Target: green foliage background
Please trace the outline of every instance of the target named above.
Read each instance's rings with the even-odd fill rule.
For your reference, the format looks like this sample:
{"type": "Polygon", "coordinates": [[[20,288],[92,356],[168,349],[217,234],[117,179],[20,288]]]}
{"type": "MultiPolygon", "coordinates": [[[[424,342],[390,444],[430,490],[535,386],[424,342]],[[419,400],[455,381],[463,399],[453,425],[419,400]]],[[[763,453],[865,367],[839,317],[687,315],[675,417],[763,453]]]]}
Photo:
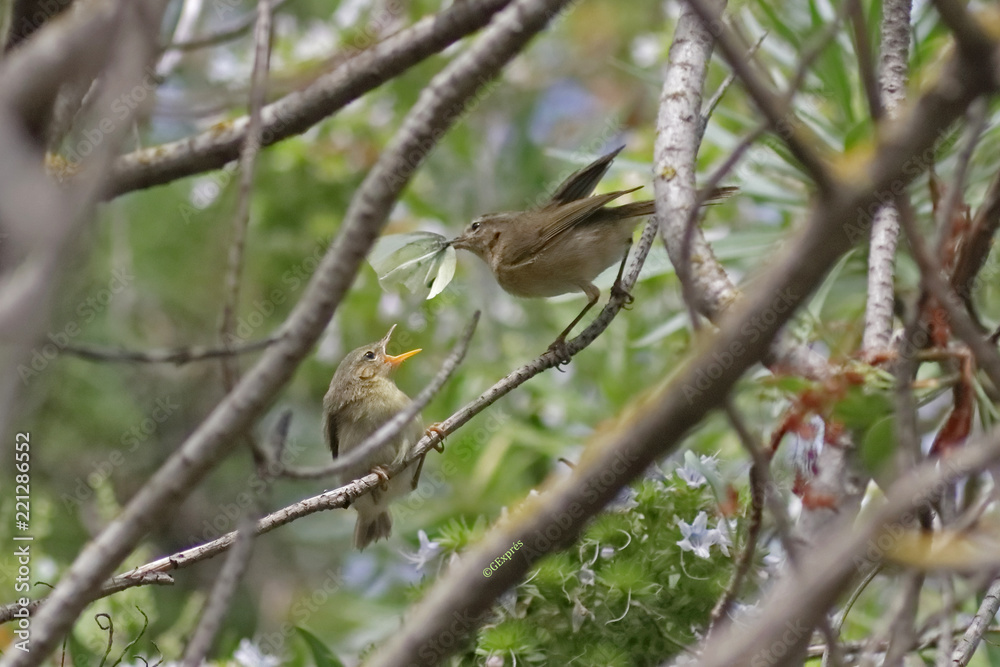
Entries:
{"type": "MultiPolygon", "coordinates": [[[[263,537],[216,648],[219,662],[230,660],[241,639],[250,637],[288,664],[328,664],[319,645],[348,660],[395,632],[409,605],[446,570],[443,564],[550,476],[579,458],[590,436],[676,370],[693,344],[674,271],[657,246],[634,292],[635,304],[566,369],[537,376],[450,438],[443,454],[429,456],[420,490],[397,506],[393,538],[359,555],[350,549],[353,511],[314,515],[263,537]],[[420,571],[400,553],[416,551],[420,529],[444,549],[432,566],[420,571]]],[[[454,236],[475,214],[525,206],[572,170],[612,147],[627,145],[600,190],[646,185],[638,195],[649,197],[655,116],[673,23],[658,1],[583,0],[514,62],[504,77],[445,138],[417,173],[391,217],[387,233],[427,230],[454,236]]],[[[680,551],[678,523],[706,510],[717,522],[720,498],[730,484],[745,496],[746,462],[724,420],[715,415],[687,438],[692,450],[723,457],[718,487],[688,488],[673,475],[674,461],[634,488],[636,507],[612,510],[597,519],[577,547],[548,558],[497,607],[497,615],[453,663],[482,664],[495,655],[521,664],[650,665],[695,640],[728,577],[732,563],[715,548],[707,561],[680,551]],[[580,583],[585,566],[595,582],[580,583]]],[[[93,532],[106,524],[223,396],[218,364],[163,365],[95,363],[62,354],[26,378],[18,428],[32,433],[35,581],[55,583],[93,532]]],[[[121,197],[102,208],[61,291],[49,343],[73,323],[83,330],[72,341],[144,349],[215,342],[236,191],[233,166],[121,197]]],[[[370,267],[364,267],[316,350],[258,425],[263,438],[281,409],[294,411],[289,457],[296,466],[326,462],[319,425],[320,400],[342,354],[397,325],[398,344],[425,349],[396,378],[413,395],[427,382],[476,307],[485,311],[466,363],[423,413],[428,421],[441,420],[544,348],[583,305],[580,297],[520,302],[500,291],[478,259],[464,255],[454,283],[431,303],[381,290],[370,267]]],[[[254,341],[273,332],[286,317],[339,225],[357,186],[429,80],[461,47],[427,60],[303,135],[262,151],[258,161],[237,334],[254,341]]],[[[708,212],[703,224],[729,274],[743,282],[773,258],[805,212],[810,194],[798,168],[775,140],[764,139],[728,179],[742,194],[708,212]]],[[[280,481],[263,494],[245,454],[224,462],[176,513],[163,517],[128,568],[230,531],[251,497],[271,510],[322,491],[334,483],[280,481]]],[[[134,589],[92,605],[114,617],[117,637],[137,637],[148,615],[150,626],[134,649],[147,656],[179,656],[220,563],[209,562],[176,573],[174,587],[134,589]]],[[[794,103],[795,114],[834,153],[863,149],[872,138],[851,43],[844,35],[823,52],[794,103]]],[[[176,100],[244,99],[249,40],[192,55],[164,85],[158,109],[174,109],[139,129],[145,145],[185,136],[203,123],[193,110],[178,114],[176,100]]],[[[300,0],[282,8],[277,23],[272,93],[288,92],[328,65],[301,50],[321,32],[343,46],[380,16],[378,3],[341,3],[331,18],[328,3],[300,0]]],[[[825,1],[747,2],[730,5],[753,39],[767,33],[759,53],[776,83],[788,84],[800,53],[814,44],[835,12],[825,1]]],[[[866,257],[855,250],[791,329],[842,359],[857,349],[862,327],[866,257]]],[[[760,119],[737,87],[728,91],[707,128],[700,166],[707,173],[760,119]]],[[[762,371],[742,382],[737,399],[757,433],[768,433],[789,395],[764,381],[762,371]]],[[[913,80],[932,77],[946,40],[926,11],[917,22],[913,80]]],[[[867,636],[888,597],[876,583],[859,603],[846,625],[847,638],[867,636]]],[[[77,665],[103,653],[106,634],[86,615],[76,627],[72,649],[77,665]]],[[[991,128],[969,182],[973,203],[998,165],[997,133],[991,128]]],[[[986,320],[994,320],[1000,296],[992,280],[978,294],[986,320]]],[[[439,9],[442,2],[407,2],[401,26],[439,9]]],[[[898,288],[904,295],[916,289],[916,271],[903,259],[898,288]]],[[[205,29],[253,8],[244,2],[206,22],[205,29]]],[[[728,70],[714,62],[707,89],[715,92],[728,70]]],[[[954,140],[938,156],[938,170],[948,173],[954,140]]],[[[790,489],[790,465],[777,462],[777,481],[790,489]]],[[[913,193],[922,213],[929,209],[922,182],[913,193]]],[[[748,591],[766,583],[765,570],[755,570],[748,591]]],[[[879,3],[865,3],[875,34],[879,3]]],[[[766,540],[757,561],[772,549],[766,540]]]]}

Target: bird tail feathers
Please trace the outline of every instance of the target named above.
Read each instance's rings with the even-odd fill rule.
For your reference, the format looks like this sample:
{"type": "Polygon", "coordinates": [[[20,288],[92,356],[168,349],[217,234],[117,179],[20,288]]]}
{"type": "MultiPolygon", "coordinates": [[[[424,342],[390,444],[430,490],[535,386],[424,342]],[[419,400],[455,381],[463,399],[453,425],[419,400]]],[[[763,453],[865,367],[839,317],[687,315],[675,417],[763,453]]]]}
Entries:
{"type": "Polygon", "coordinates": [[[386,539],[391,535],[392,520],[389,511],[384,511],[373,516],[359,515],[356,523],[354,535],[354,544],[357,549],[362,550],[370,544],[380,539],[386,539]]]}

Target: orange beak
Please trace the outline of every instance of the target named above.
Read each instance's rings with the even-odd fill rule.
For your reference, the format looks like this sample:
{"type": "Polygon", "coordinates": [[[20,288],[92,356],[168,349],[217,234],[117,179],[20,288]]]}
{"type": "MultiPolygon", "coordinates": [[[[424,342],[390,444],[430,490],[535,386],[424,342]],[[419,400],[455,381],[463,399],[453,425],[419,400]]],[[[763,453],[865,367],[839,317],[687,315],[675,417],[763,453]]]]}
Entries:
{"type": "Polygon", "coordinates": [[[385,361],[395,368],[405,360],[413,356],[422,351],[422,349],[418,348],[395,356],[384,354],[385,361]]]}
{"type": "Polygon", "coordinates": [[[413,356],[423,350],[418,348],[395,356],[389,355],[385,352],[387,345],[396,325],[394,324],[384,338],[380,342],[383,357],[385,361],[395,368],[405,360],[413,356]]]}

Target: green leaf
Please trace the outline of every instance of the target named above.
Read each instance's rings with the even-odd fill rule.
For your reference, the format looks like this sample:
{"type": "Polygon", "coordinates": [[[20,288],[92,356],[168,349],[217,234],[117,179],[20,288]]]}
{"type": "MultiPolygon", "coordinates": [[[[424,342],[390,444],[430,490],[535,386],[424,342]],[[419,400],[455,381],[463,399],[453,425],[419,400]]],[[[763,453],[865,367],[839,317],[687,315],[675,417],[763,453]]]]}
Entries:
{"type": "Polygon", "coordinates": [[[423,295],[429,300],[442,292],[454,276],[456,263],[456,253],[443,236],[430,232],[412,232],[414,233],[387,235],[378,240],[368,259],[369,263],[378,275],[380,285],[387,290],[402,284],[413,293],[423,295]]]}
{"type": "Polygon", "coordinates": [[[861,442],[859,453],[862,463],[866,470],[874,475],[880,472],[895,454],[896,448],[895,416],[888,416],[874,423],[866,432],[861,442]]]}
{"type": "Polygon", "coordinates": [[[316,667],[344,667],[343,663],[338,659],[320,639],[310,632],[301,627],[296,626],[295,629],[303,639],[307,645],[313,657],[316,667]]]}
{"type": "Polygon", "coordinates": [[[854,432],[865,433],[878,421],[893,413],[893,403],[885,393],[868,391],[861,387],[853,387],[847,391],[847,396],[835,405],[832,416],[854,432]]]}

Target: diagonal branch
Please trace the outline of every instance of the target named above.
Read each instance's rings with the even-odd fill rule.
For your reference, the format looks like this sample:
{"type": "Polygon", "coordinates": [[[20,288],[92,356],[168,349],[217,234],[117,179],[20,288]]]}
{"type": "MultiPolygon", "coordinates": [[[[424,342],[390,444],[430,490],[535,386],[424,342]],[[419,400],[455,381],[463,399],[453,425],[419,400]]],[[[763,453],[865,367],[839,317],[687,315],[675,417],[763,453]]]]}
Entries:
{"type": "MultiPolygon", "coordinates": [[[[265,106],[261,113],[261,147],[267,146],[304,132],[356,99],[469,34],[485,26],[496,12],[509,4],[511,0],[472,0],[457,3],[433,17],[429,17],[359,53],[303,89],[265,106]]],[[[249,119],[245,116],[216,125],[201,133],[178,141],[135,151],[116,160],[111,184],[105,193],[108,199],[135,190],[164,184],[180,178],[220,168],[238,157],[247,133],[249,119]]]]}
{"type": "Polygon", "coordinates": [[[845,517],[808,556],[809,567],[780,582],[767,597],[761,607],[761,614],[751,627],[729,626],[730,633],[708,646],[700,664],[706,667],[721,667],[746,663],[755,659],[779,665],[790,664],[771,653],[775,646],[784,645],[789,633],[814,625],[841,594],[844,584],[855,575],[860,564],[871,565],[870,552],[882,557],[888,552],[884,544],[898,545],[897,537],[904,526],[913,521],[918,509],[949,483],[982,470],[1000,459],[1000,428],[991,431],[942,461],[927,461],[909,471],[887,490],[885,503],[863,522],[855,523],[853,517],[845,517]]]}

